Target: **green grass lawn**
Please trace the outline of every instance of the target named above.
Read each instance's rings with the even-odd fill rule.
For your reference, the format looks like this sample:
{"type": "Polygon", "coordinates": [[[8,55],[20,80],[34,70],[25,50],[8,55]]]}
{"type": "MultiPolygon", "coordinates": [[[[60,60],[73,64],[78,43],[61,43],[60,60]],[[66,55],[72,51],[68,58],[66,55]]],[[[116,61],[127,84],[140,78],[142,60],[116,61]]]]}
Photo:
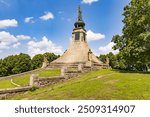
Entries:
{"type": "Polygon", "coordinates": [[[84,73],[79,76],[80,77],[74,78],[73,78],[64,82],[62,82],[48,86],[44,88],[37,89],[36,91],[32,92],[27,92],[24,94],[17,95],[9,98],[10,99],[99,99],[103,100],[108,99],[127,99],[127,100],[131,99],[135,100],[136,99],[150,99],[150,74],[142,73],[123,72],[115,70],[98,70],[96,71],[92,71],[88,73],[84,73]]]}
{"type": "MultiPolygon", "coordinates": [[[[34,74],[39,74],[39,77],[46,77],[55,76],[59,76],[60,74],[60,70],[56,69],[52,69],[54,70],[44,70],[37,72],[31,73],[34,74]]],[[[25,86],[29,84],[29,82],[30,74],[26,74],[28,75],[23,75],[19,77],[13,78],[13,82],[21,86],[25,86]]],[[[10,79],[8,80],[0,80],[0,89],[5,88],[11,88],[15,87],[15,86],[11,84],[10,79]]]]}
{"type": "Polygon", "coordinates": [[[9,80],[0,80],[0,89],[9,88],[14,88],[15,87],[12,83],[11,85],[11,81],[9,80]]]}
{"type": "Polygon", "coordinates": [[[56,76],[60,76],[60,72],[62,72],[58,69],[54,69],[50,70],[46,70],[38,72],[37,74],[39,74],[39,77],[45,77],[56,76]]]}

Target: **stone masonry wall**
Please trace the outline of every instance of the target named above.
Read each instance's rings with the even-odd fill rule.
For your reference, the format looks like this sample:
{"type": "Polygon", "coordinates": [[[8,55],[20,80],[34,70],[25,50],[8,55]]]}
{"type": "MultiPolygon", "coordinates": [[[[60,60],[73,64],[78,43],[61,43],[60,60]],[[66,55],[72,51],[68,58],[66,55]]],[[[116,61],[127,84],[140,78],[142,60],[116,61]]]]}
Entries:
{"type": "Polygon", "coordinates": [[[26,86],[28,87],[20,87],[12,88],[4,89],[0,89],[0,97],[9,96],[11,95],[23,93],[30,90],[32,87],[30,86],[26,86]]]}
{"type": "Polygon", "coordinates": [[[66,71],[65,74],[65,78],[68,79],[78,76],[81,72],[82,71],[66,71]]]}
{"type": "MultiPolygon", "coordinates": [[[[42,87],[52,84],[63,81],[64,80],[66,79],[62,76],[56,76],[54,77],[44,78],[40,78],[36,77],[35,79],[33,78],[32,80],[33,80],[32,84],[30,83],[31,86],[42,87]]],[[[32,77],[34,76],[30,76],[32,77]]],[[[29,79],[31,80],[31,78],[29,79]]]]}

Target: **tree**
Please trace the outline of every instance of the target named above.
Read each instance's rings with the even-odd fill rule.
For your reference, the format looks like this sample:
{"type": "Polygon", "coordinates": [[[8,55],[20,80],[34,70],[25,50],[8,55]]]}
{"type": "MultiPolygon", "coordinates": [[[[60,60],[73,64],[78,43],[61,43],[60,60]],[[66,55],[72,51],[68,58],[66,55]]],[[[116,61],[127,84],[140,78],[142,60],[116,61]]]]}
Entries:
{"type": "Polygon", "coordinates": [[[123,21],[124,25],[123,29],[123,33],[120,37],[120,35],[115,35],[112,39],[112,40],[116,45],[112,48],[116,49],[120,49],[120,53],[125,61],[128,68],[136,68],[138,71],[139,67],[143,67],[139,69],[143,70],[150,65],[150,60],[150,19],[150,1],[148,0],[131,0],[130,4],[128,5],[124,8],[124,12],[123,14],[125,17],[123,21]]]}
{"type": "Polygon", "coordinates": [[[28,54],[24,54],[22,53],[18,55],[17,54],[16,60],[17,58],[17,62],[15,64],[13,69],[12,70],[12,71],[14,74],[19,73],[25,72],[31,70],[32,69],[31,66],[31,58],[28,54]]]}
{"type": "Polygon", "coordinates": [[[3,75],[6,76],[4,75],[9,75],[13,74],[12,68],[13,69],[15,67],[15,63],[18,61],[17,56],[18,55],[13,55],[9,56],[3,59],[2,63],[3,75]]]}
{"type": "Polygon", "coordinates": [[[32,69],[36,69],[42,67],[43,59],[43,55],[42,54],[39,54],[35,55],[32,59],[32,69]]]}
{"type": "Polygon", "coordinates": [[[16,74],[28,71],[39,68],[42,66],[43,60],[44,57],[42,56],[46,56],[49,62],[51,62],[59,57],[59,55],[55,55],[54,53],[45,53],[44,55],[40,54],[36,55],[32,58],[32,61],[31,58],[28,54],[24,54],[22,53],[18,55],[12,55],[7,57],[3,59],[0,59],[0,76],[6,76],[14,74],[16,74]]]}
{"type": "Polygon", "coordinates": [[[104,63],[106,63],[106,55],[101,55],[98,57],[100,60],[101,61],[104,63]]]}
{"type": "Polygon", "coordinates": [[[109,64],[111,67],[111,68],[115,69],[119,69],[123,70],[127,69],[126,66],[125,62],[122,58],[120,54],[115,55],[111,52],[105,55],[100,55],[99,58],[103,63],[107,63],[106,62],[107,57],[109,60],[109,64]]]}
{"type": "Polygon", "coordinates": [[[3,61],[4,60],[0,59],[0,78],[2,76],[6,76],[7,74],[7,70],[6,66],[3,65],[3,61]]]}
{"type": "Polygon", "coordinates": [[[47,52],[43,54],[45,56],[49,62],[51,62],[59,57],[59,55],[55,55],[54,53],[49,53],[47,52]]]}
{"type": "Polygon", "coordinates": [[[29,55],[21,53],[22,54],[16,55],[12,55],[7,57],[2,60],[1,58],[0,60],[0,76],[4,76],[20,73],[25,72],[31,70],[31,59],[29,55]]]}

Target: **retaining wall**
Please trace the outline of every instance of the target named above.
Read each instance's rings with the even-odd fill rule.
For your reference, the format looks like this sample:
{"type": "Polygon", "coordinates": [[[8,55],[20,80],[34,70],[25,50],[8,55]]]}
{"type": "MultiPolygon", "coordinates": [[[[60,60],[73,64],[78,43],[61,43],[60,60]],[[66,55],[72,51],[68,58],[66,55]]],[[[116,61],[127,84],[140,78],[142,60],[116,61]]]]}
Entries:
{"type": "MultiPolygon", "coordinates": [[[[32,84],[30,84],[31,86],[36,86],[36,87],[43,87],[51,84],[54,84],[54,83],[60,82],[66,79],[62,76],[49,77],[49,78],[38,78],[38,77],[33,78],[34,79],[30,78],[30,81],[32,79],[32,84]]],[[[31,76],[32,77],[32,76],[31,76]]]]}
{"type": "Polygon", "coordinates": [[[77,71],[79,70],[75,71],[67,71],[63,74],[65,74],[65,78],[68,79],[78,76],[81,72],[82,71],[77,71]]]}
{"type": "Polygon", "coordinates": [[[5,96],[10,96],[11,95],[23,93],[30,90],[32,87],[30,86],[26,86],[28,87],[22,87],[12,88],[4,89],[0,89],[0,97],[5,96]]]}

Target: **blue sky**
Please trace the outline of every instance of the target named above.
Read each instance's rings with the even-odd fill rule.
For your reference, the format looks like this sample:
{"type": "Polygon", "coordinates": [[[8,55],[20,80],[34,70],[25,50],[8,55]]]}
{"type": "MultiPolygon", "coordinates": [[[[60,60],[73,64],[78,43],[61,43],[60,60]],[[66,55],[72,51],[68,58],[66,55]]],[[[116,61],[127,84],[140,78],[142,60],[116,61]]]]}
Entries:
{"type": "Polygon", "coordinates": [[[83,19],[86,24],[87,35],[89,45],[93,52],[97,55],[101,54],[105,54],[111,51],[117,53],[110,48],[114,45],[111,42],[112,36],[116,34],[121,34],[121,30],[123,26],[122,20],[123,18],[122,14],[124,6],[128,4],[131,0],[0,0],[0,58],[3,58],[9,55],[22,53],[26,53],[32,56],[39,53],[43,53],[47,51],[56,53],[57,54],[62,54],[68,47],[70,43],[71,34],[74,27],[74,23],[77,18],[77,6],[80,5],[83,12],[83,19]]]}

